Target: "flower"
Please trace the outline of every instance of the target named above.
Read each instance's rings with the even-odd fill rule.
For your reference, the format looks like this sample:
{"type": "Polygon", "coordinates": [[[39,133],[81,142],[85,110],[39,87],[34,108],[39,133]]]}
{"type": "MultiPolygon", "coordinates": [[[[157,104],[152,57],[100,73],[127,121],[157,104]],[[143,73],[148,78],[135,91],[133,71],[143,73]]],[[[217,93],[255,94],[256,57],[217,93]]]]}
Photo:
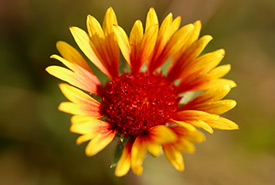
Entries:
{"type": "Polygon", "coordinates": [[[114,164],[116,176],[123,176],[132,168],[133,172],[138,175],[142,174],[143,169],[142,164],[147,153],[157,157],[163,152],[169,162],[178,170],[182,171],[184,167],[181,152],[194,152],[194,143],[205,141],[204,134],[196,128],[199,127],[213,134],[213,129],[233,130],[239,128],[234,122],[219,116],[233,108],[237,103],[233,100],[221,100],[236,85],[234,81],[221,78],[230,71],[230,65],[224,65],[217,67],[224,56],[224,49],[200,55],[212,37],[208,35],[199,38],[201,26],[200,20],[180,28],[181,17],[173,18],[171,13],[164,19],[160,26],[154,8],[150,9],[147,15],[145,29],[141,21],[137,20],[134,24],[129,37],[118,24],[113,8],[109,8],[106,13],[102,27],[96,19],[89,15],[87,19],[88,34],[78,27],[70,27],[71,32],[78,46],[90,61],[103,73],[111,79],[103,85],[93,72],[89,65],[78,51],[64,41],[57,42],[57,48],[61,55],[52,55],[51,58],[57,59],[67,67],[53,66],[46,67],[46,71],[52,75],[70,84],[60,84],[60,89],[70,102],[60,103],[59,110],[73,115],[70,131],[81,135],[77,138],[77,144],[89,141],[85,151],[88,156],[95,155],[113,141],[115,137],[120,138],[117,159],[114,164]],[[118,69],[120,50],[130,68],[130,72],[120,73],[118,69]],[[194,91],[203,91],[200,95],[189,101],[186,93],[194,91]],[[160,69],[166,61],[170,62],[167,74],[160,69]]]}

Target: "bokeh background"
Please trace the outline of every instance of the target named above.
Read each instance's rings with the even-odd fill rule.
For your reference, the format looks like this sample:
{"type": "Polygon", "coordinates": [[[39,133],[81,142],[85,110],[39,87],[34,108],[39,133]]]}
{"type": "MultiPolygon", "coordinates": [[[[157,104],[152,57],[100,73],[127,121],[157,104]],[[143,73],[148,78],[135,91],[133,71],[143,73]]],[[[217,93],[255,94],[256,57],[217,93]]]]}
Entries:
{"type": "Polygon", "coordinates": [[[147,185],[164,185],[169,184],[180,185],[227,185],[238,184],[261,185],[275,185],[275,85],[275,0],[269,0],[158,0],[78,0],[0,0],[0,132],[0,185],[99,185],[104,184],[147,185]],[[215,39],[207,46],[206,51],[211,51],[221,48],[226,49],[226,56],[221,64],[231,63],[233,70],[226,76],[235,80],[238,85],[227,97],[238,100],[237,107],[225,115],[240,125],[240,130],[234,131],[215,131],[214,136],[206,133],[207,142],[197,145],[197,150],[194,155],[184,154],[186,170],[178,173],[162,156],[159,160],[148,156],[144,163],[145,169],[143,176],[138,177],[130,173],[122,178],[116,178],[109,167],[112,157],[114,146],[109,146],[98,155],[89,158],[84,155],[85,144],[78,146],[74,143],[77,135],[69,132],[70,116],[57,110],[57,105],[65,99],[59,90],[57,85],[60,81],[52,77],[45,72],[45,67],[59,62],[49,58],[50,54],[57,53],[55,43],[59,40],[64,40],[76,47],[68,28],[70,26],[78,26],[85,29],[86,15],[91,14],[102,22],[106,9],[111,6],[115,9],[120,25],[128,31],[136,19],[145,20],[146,14],[150,7],[154,7],[161,21],[169,12],[173,12],[174,16],[182,16],[182,25],[199,19],[203,22],[202,34],[211,34],[215,39]]]}

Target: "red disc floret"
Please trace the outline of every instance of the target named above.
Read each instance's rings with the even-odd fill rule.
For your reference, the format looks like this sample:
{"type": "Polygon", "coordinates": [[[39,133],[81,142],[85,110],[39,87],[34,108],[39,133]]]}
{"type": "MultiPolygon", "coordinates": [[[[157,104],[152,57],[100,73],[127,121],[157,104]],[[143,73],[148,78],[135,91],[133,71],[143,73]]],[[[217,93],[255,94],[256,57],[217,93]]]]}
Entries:
{"type": "Polygon", "coordinates": [[[145,132],[150,128],[157,125],[164,125],[175,113],[178,109],[178,105],[180,98],[176,92],[175,87],[171,82],[167,81],[165,77],[160,74],[139,73],[133,74],[126,73],[121,76],[115,78],[111,81],[106,83],[106,85],[102,92],[102,113],[107,116],[107,121],[120,133],[126,136],[137,136],[145,132]]]}

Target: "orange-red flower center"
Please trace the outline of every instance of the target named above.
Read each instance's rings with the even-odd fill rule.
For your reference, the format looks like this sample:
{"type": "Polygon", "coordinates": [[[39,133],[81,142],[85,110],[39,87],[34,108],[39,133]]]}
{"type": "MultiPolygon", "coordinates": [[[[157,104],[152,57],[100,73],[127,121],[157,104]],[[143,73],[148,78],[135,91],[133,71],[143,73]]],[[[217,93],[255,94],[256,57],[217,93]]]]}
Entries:
{"type": "Polygon", "coordinates": [[[133,74],[126,73],[121,76],[115,78],[111,81],[106,83],[106,85],[102,92],[102,113],[107,116],[107,121],[119,132],[127,136],[136,136],[145,132],[150,128],[154,126],[166,124],[167,122],[173,115],[177,111],[180,98],[176,92],[174,85],[167,81],[165,77],[160,74],[139,73],[133,74]]]}

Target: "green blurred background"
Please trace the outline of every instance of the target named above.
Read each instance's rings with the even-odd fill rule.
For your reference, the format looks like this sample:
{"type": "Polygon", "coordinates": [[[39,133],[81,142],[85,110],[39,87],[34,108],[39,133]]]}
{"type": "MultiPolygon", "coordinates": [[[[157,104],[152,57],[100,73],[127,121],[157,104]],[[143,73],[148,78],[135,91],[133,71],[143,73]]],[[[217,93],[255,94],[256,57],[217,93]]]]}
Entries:
{"type": "Polygon", "coordinates": [[[98,185],[102,184],[157,185],[171,184],[178,185],[230,185],[239,184],[262,185],[275,185],[275,161],[275,49],[275,0],[269,0],[153,0],[78,0],[0,0],[0,130],[0,185],[98,185]],[[186,170],[182,172],[178,172],[167,162],[163,156],[158,159],[148,157],[144,162],[145,170],[143,176],[137,177],[131,173],[122,178],[116,178],[109,167],[112,157],[114,146],[109,146],[97,156],[87,158],[84,153],[85,144],[78,146],[74,143],[77,135],[69,132],[70,116],[57,110],[58,104],[65,99],[59,90],[57,85],[60,81],[52,77],[45,72],[45,67],[59,62],[49,58],[50,54],[57,53],[55,46],[56,41],[63,40],[76,46],[67,27],[76,26],[86,29],[86,14],[94,15],[101,23],[106,10],[111,5],[114,9],[120,24],[129,33],[130,28],[136,19],[145,20],[146,14],[150,7],[154,7],[161,21],[169,12],[173,12],[174,16],[182,15],[182,24],[193,22],[198,19],[202,20],[203,25],[202,34],[211,34],[214,38],[205,51],[212,51],[223,47],[227,52],[222,64],[232,63],[232,69],[227,77],[235,80],[238,85],[227,97],[238,100],[237,107],[225,115],[240,124],[240,131],[215,131],[214,135],[206,134],[207,142],[197,145],[197,150],[194,155],[184,154],[186,170]]]}

